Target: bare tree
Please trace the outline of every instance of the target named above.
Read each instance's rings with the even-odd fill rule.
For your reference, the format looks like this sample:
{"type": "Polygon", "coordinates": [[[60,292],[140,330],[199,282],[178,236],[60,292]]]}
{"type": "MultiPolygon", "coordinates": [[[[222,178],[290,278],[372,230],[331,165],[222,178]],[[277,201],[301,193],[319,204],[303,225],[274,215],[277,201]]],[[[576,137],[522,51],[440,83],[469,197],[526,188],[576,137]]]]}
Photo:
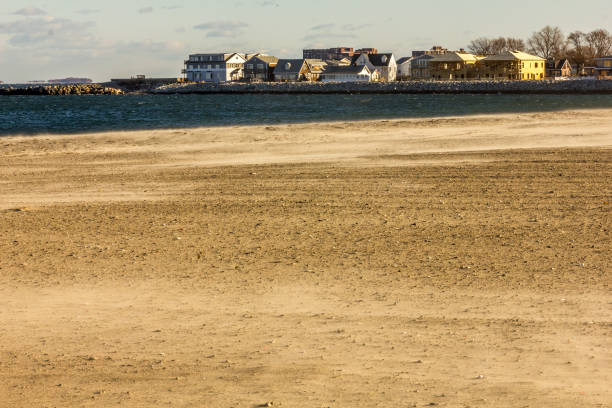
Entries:
{"type": "Polygon", "coordinates": [[[489,38],[482,37],[471,41],[469,45],[468,44],[468,49],[471,53],[479,55],[492,55],[492,42],[489,38]]]}
{"type": "Polygon", "coordinates": [[[525,50],[525,44],[522,39],[514,38],[506,38],[502,37],[496,38],[490,38],[482,37],[471,41],[467,48],[471,53],[481,55],[493,55],[501,53],[505,51],[521,51],[525,50]]]}
{"type": "Polygon", "coordinates": [[[506,46],[507,50],[512,51],[525,51],[526,48],[524,40],[517,38],[512,38],[508,37],[510,38],[506,38],[506,46]]]}
{"type": "Polygon", "coordinates": [[[491,42],[492,54],[498,54],[503,52],[506,51],[507,47],[507,43],[505,38],[503,37],[498,37],[500,38],[492,39],[491,42]]]}
{"type": "Polygon", "coordinates": [[[528,39],[529,51],[545,59],[554,59],[559,57],[564,51],[565,39],[561,29],[556,27],[547,26],[535,33],[528,39]]]}
{"type": "Polygon", "coordinates": [[[580,31],[574,31],[568,35],[567,41],[568,45],[567,56],[569,58],[578,65],[578,72],[582,71],[587,61],[589,61],[593,58],[586,43],[586,34],[580,31]]]}
{"type": "Polygon", "coordinates": [[[612,36],[607,30],[603,29],[599,29],[591,32],[585,35],[584,38],[590,53],[593,58],[597,58],[607,56],[610,52],[612,48],[612,36]]]}

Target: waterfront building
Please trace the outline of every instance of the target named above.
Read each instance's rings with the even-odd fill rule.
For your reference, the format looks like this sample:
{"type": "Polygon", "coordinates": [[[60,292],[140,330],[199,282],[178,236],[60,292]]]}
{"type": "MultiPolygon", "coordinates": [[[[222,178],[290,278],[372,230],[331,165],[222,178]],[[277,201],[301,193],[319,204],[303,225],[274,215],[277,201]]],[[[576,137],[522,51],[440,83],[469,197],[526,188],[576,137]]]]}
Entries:
{"type": "Polygon", "coordinates": [[[545,74],[547,78],[557,78],[568,77],[572,75],[572,67],[568,59],[564,58],[559,60],[550,59],[546,61],[546,70],[545,74]]]}
{"type": "Polygon", "coordinates": [[[316,59],[325,61],[330,60],[341,60],[344,58],[352,58],[354,54],[353,48],[347,47],[335,47],[337,48],[317,49],[303,49],[303,59],[316,59]]]}
{"type": "Polygon", "coordinates": [[[183,71],[187,81],[197,82],[201,81],[217,83],[236,81],[243,78],[244,70],[244,64],[246,61],[246,55],[238,53],[207,53],[203,54],[194,54],[190,55],[188,60],[184,61],[185,67],[183,71]]]}
{"type": "Polygon", "coordinates": [[[385,53],[367,54],[357,54],[353,56],[352,65],[355,66],[360,66],[364,65],[368,67],[371,72],[378,71],[380,75],[379,80],[381,81],[388,82],[395,81],[397,76],[397,64],[394,55],[391,53],[385,53]]]}
{"type": "Polygon", "coordinates": [[[279,59],[273,73],[275,82],[317,81],[319,79],[324,70],[327,65],[325,62],[317,59],[279,59]]]}
{"type": "Polygon", "coordinates": [[[453,52],[435,56],[429,60],[429,74],[431,79],[438,80],[468,80],[477,78],[477,62],[481,59],[473,54],[462,52],[453,52]]]}
{"type": "Polygon", "coordinates": [[[594,76],[600,79],[612,79],[612,55],[598,58],[594,59],[595,63],[595,67],[593,69],[594,76]]]}
{"type": "Polygon", "coordinates": [[[411,79],[411,62],[413,59],[413,57],[404,57],[397,60],[397,79],[400,80],[407,80],[411,79]]]}
{"type": "Polygon", "coordinates": [[[429,66],[429,61],[435,57],[431,54],[421,54],[421,55],[414,57],[410,60],[410,80],[430,80],[431,78],[429,66]]]}
{"type": "Polygon", "coordinates": [[[478,74],[478,79],[491,80],[541,80],[545,78],[546,60],[538,56],[519,51],[508,51],[495,55],[489,56],[483,59],[479,65],[478,74]]]}
{"type": "Polygon", "coordinates": [[[256,54],[246,61],[244,65],[244,78],[250,81],[261,81],[266,82],[273,81],[273,72],[279,60],[277,57],[259,54],[256,54]]]}
{"type": "Polygon", "coordinates": [[[370,82],[372,74],[370,70],[367,66],[364,65],[360,66],[327,66],[325,70],[321,75],[321,82],[370,82]]]}

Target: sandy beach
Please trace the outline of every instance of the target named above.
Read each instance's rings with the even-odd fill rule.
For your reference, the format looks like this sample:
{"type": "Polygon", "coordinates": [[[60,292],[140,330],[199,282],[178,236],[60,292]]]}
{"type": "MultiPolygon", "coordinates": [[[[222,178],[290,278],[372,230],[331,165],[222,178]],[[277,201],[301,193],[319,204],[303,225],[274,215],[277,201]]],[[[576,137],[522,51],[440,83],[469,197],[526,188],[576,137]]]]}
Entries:
{"type": "Polygon", "coordinates": [[[611,407],[612,399],[612,300],[611,291],[612,110],[574,111],[418,119],[165,130],[68,135],[13,136],[0,138],[0,407],[427,407],[611,407]]]}

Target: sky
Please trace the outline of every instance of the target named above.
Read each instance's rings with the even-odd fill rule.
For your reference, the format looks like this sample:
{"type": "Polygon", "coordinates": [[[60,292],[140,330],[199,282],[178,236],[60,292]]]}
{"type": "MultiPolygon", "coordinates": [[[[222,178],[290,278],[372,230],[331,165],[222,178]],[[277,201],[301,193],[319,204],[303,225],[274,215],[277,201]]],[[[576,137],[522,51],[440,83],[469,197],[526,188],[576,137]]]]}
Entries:
{"type": "Polygon", "coordinates": [[[363,0],[149,0],[0,0],[0,81],[11,83],[69,77],[87,77],[99,81],[129,77],[139,74],[156,77],[178,77],[189,53],[208,52],[263,52],[280,57],[301,57],[302,48],[345,46],[357,48],[374,47],[383,52],[393,52],[397,58],[409,55],[412,50],[428,49],[435,44],[451,49],[466,47],[472,39],[483,36],[511,36],[525,39],[546,25],[557,25],[566,33],[577,30],[586,31],[602,28],[612,32],[612,7],[609,0],[593,0],[582,2],[561,0],[524,3],[524,7],[515,7],[516,2],[500,2],[488,0],[430,1],[388,0],[384,2],[363,0]]]}

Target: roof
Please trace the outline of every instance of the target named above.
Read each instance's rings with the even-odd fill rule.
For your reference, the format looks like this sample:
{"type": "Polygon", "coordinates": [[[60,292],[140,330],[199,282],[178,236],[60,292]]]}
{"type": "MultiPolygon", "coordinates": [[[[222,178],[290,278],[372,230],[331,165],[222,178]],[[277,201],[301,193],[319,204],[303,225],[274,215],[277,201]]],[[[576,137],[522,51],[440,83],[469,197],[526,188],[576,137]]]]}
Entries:
{"type": "Polygon", "coordinates": [[[393,58],[393,54],[391,53],[383,53],[381,54],[368,54],[367,56],[371,63],[375,66],[388,66],[393,58]]]}
{"type": "Polygon", "coordinates": [[[258,54],[260,55],[256,55],[250,58],[249,61],[251,60],[258,59],[269,64],[274,64],[278,62],[279,60],[279,58],[272,56],[264,55],[258,54]]]}
{"type": "Polygon", "coordinates": [[[486,57],[484,60],[487,61],[514,61],[518,60],[525,61],[544,61],[545,59],[538,56],[532,55],[524,52],[518,51],[506,51],[499,54],[486,57]]]}
{"type": "Polygon", "coordinates": [[[556,69],[561,69],[567,64],[571,66],[571,64],[569,64],[569,60],[565,58],[560,60],[556,63],[556,69]]]}
{"type": "Polygon", "coordinates": [[[612,59],[612,55],[608,56],[601,57],[595,58],[593,59],[597,60],[608,59],[612,59]]]}
{"type": "Polygon", "coordinates": [[[413,57],[404,57],[397,60],[397,65],[400,65],[406,62],[412,61],[413,57]]]}
{"type": "Polygon", "coordinates": [[[412,58],[411,61],[419,60],[424,59],[431,59],[435,58],[435,55],[429,54],[423,54],[412,58]]]}
{"type": "Polygon", "coordinates": [[[356,64],[357,61],[362,55],[366,57],[372,65],[377,66],[388,66],[393,58],[394,58],[392,53],[382,53],[380,54],[355,54],[352,59],[351,62],[352,65],[356,64]]]}
{"type": "Polygon", "coordinates": [[[329,66],[325,69],[324,74],[358,74],[362,72],[364,68],[369,72],[371,71],[364,64],[359,66],[329,66]]]}
{"type": "Polygon", "coordinates": [[[281,74],[298,74],[302,68],[305,63],[305,59],[279,59],[276,67],[274,70],[274,75],[281,74]]]}
{"type": "Polygon", "coordinates": [[[434,56],[431,61],[434,62],[475,62],[479,60],[479,58],[473,54],[467,53],[452,52],[445,54],[434,56]]]}

